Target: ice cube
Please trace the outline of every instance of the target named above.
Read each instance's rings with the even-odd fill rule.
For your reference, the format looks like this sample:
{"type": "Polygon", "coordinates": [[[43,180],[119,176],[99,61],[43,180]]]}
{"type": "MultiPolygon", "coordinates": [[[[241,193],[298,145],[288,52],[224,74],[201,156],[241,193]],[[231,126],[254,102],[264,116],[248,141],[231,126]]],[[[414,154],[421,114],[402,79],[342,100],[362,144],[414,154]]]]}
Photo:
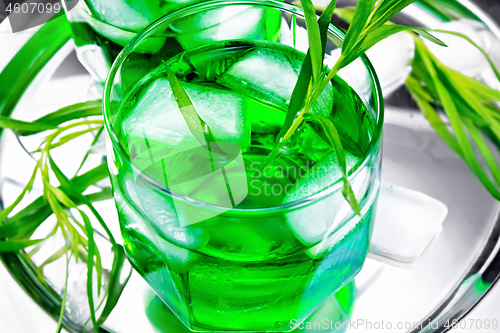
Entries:
{"type": "Polygon", "coordinates": [[[382,183],[377,207],[375,224],[370,251],[372,253],[398,262],[409,263],[416,261],[424,252],[431,242],[441,229],[448,212],[447,206],[438,200],[419,192],[394,185],[382,183]]]}
{"type": "MultiPolygon", "coordinates": [[[[141,249],[131,254],[131,259],[137,267],[146,266],[155,261],[162,265],[168,266],[167,271],[170,269],[178,273],[186,272],[190,266],[199,260],[200,255],[193,251],[181,247],[167,241],[156,233],[154,229],[147,224],[139,220],[136,220],[132,223],[126,223],[124,228],[126,233],[142,237],[148,241],[144,242],[139,237],[128,237],[125,242],[132,242],[131,246],[135,249],[141,249]]],[[[148,270],[142,271],[147,274],[148,270]]]]}
{"type": "Polygon", "coordinates": [[[278,11],[241,5],[215,9],[193,15],[178,21],[171,25],[171,29],[177,33],[176,37],[180,44],[186,49],[190,49],[211,42],[233,40],[272,40],[279,30],[280,16],[278,11]]]}
{"type": "MultiPolygon", "coordinates": [[[[89,0],[89,5],[91,10],[95,16],[82,14],[92,28],[102,35],[121,46],[125,46],[136,34],[163,15],[163,12],[158,1],[138,0],[140,1],[106,0],[89,0]]],[[[142,53],[154,53],[158,51],[164,43],[166,38],[162,36],[152,36],[147,39],[137,46],[135,51],[142,53]]]]}
{"type": "MultiPolygon", "coordinates": [[[[334,223],[340,219],[335,218],[343,208],[345,200],[340,190],[328,197],[307,206],[288,213],[286,215],[288,225],[299,241],[306,245],[312,245],[321,241],[328,233],[334,223]]],[[[288,192],[283,202],[285,204],[307,199],[325,189],[342,178],[342,174],[336,158],[335,154],[331,154],[311,168],[305,176],[298,180],[294,187],[288,192]]],[[[346,162],[347,170],[349,170],[360,160],[346,151],[346,162]]],[[[354,189],[354,193],[359,193],[360,189],[354,189]]],[[[352,184],[353,188],[356,184],[352,184]]]]}
{"type": "MultiPolygon", "coordinates": [[[[471,77],[479,79],[482,71],[490,66],[487,60],[479,50],[466,40],[460,37],[444,33],[433,32],[433,35],[442,40],[449,47],[443,47],[426,40],[423,40],[432,53],[442,62],[453,69],[471,77]]],[[[469,19],[462,19],[444,23],[436,28],[439,29],[462,33],[470,38],[489,54],[495,54],[498,49],[498,39],[481,23],[477,21],[469,19]],[[496,44],[496,50],[489,49],[496,44]]]]}
{"type": "Polygon", "coordinates": [[[228,6],[226,7],[213,9],[193,14],[173,22],[169,27],[175,32],[181,34],[197,32],[207,29],[220,24],[223,24],[226,20],[231,19],[243,11],[251,8],[251,6],[228,6]]]}
{"type": "MultiPolygon", "coordinates": [[[[302,60],[295,51],[285,54],[279,51],[263,48],[258,48],[245,54],[241,60],[230,66],[226,72],[218,78],[217,82],[222,85],[242,94],[247,95],[264,103],[273,105],[273,106],[286,111],[301,68],[302,60]]],[[[327,116],[331,112],[333,104],[332,91],[330,83],[321,94],[318,99],[312,107],[310,112],[327,116]]]]}
{"type": "MultiPolygon", "coordinates": [[[[190,131],[182,115],[174,98],[169,82],[166,78],[159,78],[152,83],[142,95],[133,109],[123,120],[123,131],[128,135],[136,136],[143,140],[146,134],[147,139],[171,146],[185,149],[199,145],[195,137],[190,131]]],[[[208,86],[198,85],[182,82],[182,85],[189,96],[199,115],[210,128],[214,136],[218,141],[229,142],[236,144],[243,149],[250,146],[250,124],[243,103],[243,99],[239,94],[226,90],[208,86]]]]}
{"type": "Polygon", "coordinates": [[[141,0],[91,0],[86,2],[91,6],[91,10],[95,13],[100,20],[116,27],[124,29],[128,31],[138,32],[142,30],[151,23],[163,15],[159,1],[141,0]]]}
{"type": "MultiPolygon", "coordinates": [[[[175,245],[170,245],[163,241],[158,241],[154,244],[159,247],[172,248],[176,245],[184,249],[198,249],[204,247],[209,240],[210,234],[204,223],[198,223],[193,225],[181,226],[172,198],[163,193],[148,187],[132,177],[124,177],[124,183],[128,196],[131,198],[136,210],[142,213],[146,219],[155,229],[159,235],[170,242],[175,245]]],[[[182,262],[186,260],[182,254],[177,260],[182,262]]],[[[184,251],[180,249],[174,252],[184,251]]]]}

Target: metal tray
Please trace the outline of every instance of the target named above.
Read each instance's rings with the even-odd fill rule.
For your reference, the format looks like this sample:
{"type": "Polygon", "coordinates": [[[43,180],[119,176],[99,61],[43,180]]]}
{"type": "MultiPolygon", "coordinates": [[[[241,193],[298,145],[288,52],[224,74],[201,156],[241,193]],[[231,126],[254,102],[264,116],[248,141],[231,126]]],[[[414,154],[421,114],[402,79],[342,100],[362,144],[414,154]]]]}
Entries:
{"type": "MultiPolygon", "coordinates": [[[[400,88],[386,100],[386,117],[383,142],[383,180],[425,193],[445,203],[450,209],[442,230],[421,258],[413,265],[398,267],[369,256],[362,271],[344,291],[353,301],[349,311],[343,311],[333,298],[311,320],[335,319],[340,317],[353,323],[392,324],[391,332],[441,332],[455,319],[461,318],[485,295],[500,275],[500,223],[499,219],[500,205],[485,191],[466,166],[439,138],[411,102],[405,90],[400,88]],[[397,330],[398,323],[404,326],[397,330]]],[[[29,86],[14,110],[13,117],[30,121],[65,105],[99,97],[99,87],[76,59],[73,42],[69,41],[48,61],[29,86]]],[[[17,254],[3,254],[1,259],[13,278],[32,299],[28,299],[10,277],[0,274],[0,296],[13,304],[4,304],[5,310],[33,320],[31,313],[36,313],[35,302],[51,317],[55,318],[59,314],[61,282],[56,276],[62,274],[64,266],[57,266],[48,273],[50,284],[40,283],[33,272],[33,265],[17,254]]],[[[137,332],[189,332],[153,293],[139,275],[135,271],[117,306],[106,322],[104,331],[120,333],[137,332]]],[[[23,147],[35,143],[22,141],[22,146],[13,132],[5,131],[0,140],[0,197],[5,205],[11,202],[21,186],[26,183],[34,163],[23,147]]],[[[397,19],[401,22],[430,26],[442,20],[464,17],[482,20],[496,36],[500,38],[500,31],[493,21],[472,3],[449,0],[425,1],[433,5],[414,5],[397,19]]],[[[4,43],[0,63],[0,69],[28,38],[29,32],[11,36],[9,44],[4,43]]],[[[74,170],[77,166],[77,144],[53,156],[64,170],[74,170]]],[[[113,200],[99,203],[98,208],[120,240],[119,229],[113,200]]],[[[34,328],[20,321],[19,332],[50,332],[54,328],[34,328]]],[[[329,331],[377,331],[377,326],[352,327],[345,329],[334,329],[329,331]]],[[[77,331],[75,323],[80,319],[76,316],[66,315],[65,322],[70,331],[77,331]]],[[[40,322],[49,323],[48,317],[41,315],[40,322]]],[[[96,163],[102,157],[97,154],[92,157],[96,163]]],[[[72,298],[79,298],[76,291],[72,298]]]]}

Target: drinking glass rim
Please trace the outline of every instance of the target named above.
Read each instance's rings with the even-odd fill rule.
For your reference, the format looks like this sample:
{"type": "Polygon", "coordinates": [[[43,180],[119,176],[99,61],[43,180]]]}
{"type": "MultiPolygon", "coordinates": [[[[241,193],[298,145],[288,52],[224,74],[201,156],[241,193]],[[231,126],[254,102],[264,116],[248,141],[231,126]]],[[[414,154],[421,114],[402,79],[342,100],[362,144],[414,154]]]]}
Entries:
{"type": "MultiPolygon", "coordinates": [[[[160,26],[171,20],[177,19],[190,14],[197,13],[215,6],[238,5],[250,5],[275,8],[303,18],[304,14],[301,8],[287,3],[274,0],[212,0],[195,4],[175,11],[160,18],[152,23],[142,31],[136,34],[121,51],[113,63],[106,79],[103,94],[103,115],[106,131],[114,149],[122,156],[128,156],[115,134],[108,113],[110,105],[110,97],[114,79],[118,71],[137,43],[141,42],[160,26]]],[[[334,183],[317,193],[311,195],[306,198],[272,207],[252,208],[230,208],[216,205],[196,200],[166,189],[158,189],[192,204],[226,212],[240,213],[271,214],[285,210],[295,210],[321,200],[342,189],[343,185],[342,177],[334,183]]],[[[367,69],[373,85],[373,94],[376,98],[375,104],[378,117],[373,136],[368,148],[363,156],[362,163],[357,163],[348,176],[349,181],[353,180],[356,176],[365,166],[369,158],[378,148],[378,144],[381,138],[384,116],[384,106],[381,86],[373,66],[366,55],[362,54],[359,58],[367,69]]],[[[330,22],[328,32],[341,40],[345,38],[345,33],[330,22]]],[[[364,207],[361,201],[360,208],[364,207]]]]}

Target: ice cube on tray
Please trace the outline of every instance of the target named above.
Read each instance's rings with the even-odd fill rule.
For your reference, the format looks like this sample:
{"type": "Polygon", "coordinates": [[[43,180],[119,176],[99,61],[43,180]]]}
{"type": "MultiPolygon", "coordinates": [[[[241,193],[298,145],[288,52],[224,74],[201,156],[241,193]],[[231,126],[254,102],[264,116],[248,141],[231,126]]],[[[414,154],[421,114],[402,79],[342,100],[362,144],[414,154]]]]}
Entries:
{"type": "Polygon", "coordinates": [[[382,183],[380,190],[376,214],[375,225],[371,244],[370,253],[398,262],[411,263],[415,261],[422,255],[433,239],[441,229],[448,212],[447,206],[438,200],[420,192],[394,185],[382,183]]]}

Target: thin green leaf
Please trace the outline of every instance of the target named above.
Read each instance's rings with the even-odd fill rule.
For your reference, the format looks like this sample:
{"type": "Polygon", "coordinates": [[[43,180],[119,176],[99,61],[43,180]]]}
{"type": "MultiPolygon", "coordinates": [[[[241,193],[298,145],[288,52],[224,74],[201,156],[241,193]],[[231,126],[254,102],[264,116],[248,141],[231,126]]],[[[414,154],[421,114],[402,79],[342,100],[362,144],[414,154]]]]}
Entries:
{"type": "Polygon", "coordinates": [[[470,38],[462,33],[451,31],[436,29],[430,31],[444,33],[460,37],[466,40],[467,41],[481,52],[485,57],[489,63],[495,74],[498,80],[500,81],[500,73],[489,55],[476,43],[470,38]]]}
{"type": "Polygon", "coordinates": [[[457,154],[461,155],[462,153],[460,148],[456,140],[450,132],[440,117],[438,113],[432,106],[425,97],[426,96],[419,91],[421,87],[419,83],[412,81],[415,79],[411,77],[406,81],[406,85],[413,98],[416,102],[420,110],[421,110],[425,117],[447,145],[451,147],[457,154]]]}
{"type": "Polygon", "coordinates": [[[107,200],[112,199],[113,197],[112,189],[108,187],[109,188],[104,188],[104,189],[98,192],[86,195],[87,200],[92,203],[107,200]]]}
{"type": "Polygon", "coordinates": [[[338,132],[333,123],[329,118],[319,115],[310,114],[306,114],[306,118],[313,119],[317,121],[320,125],[328,140],[329,145],[331,146],[335,153],[342,174],[344,187],[343,188],[343,195],[346,200],[350,205],[353,210],[357,215],[361,215],[359,204],[355,196],[347,177],[347,170],[345,156],[345,152],[342,145],[338,132]]]}
{"type": "Polygon", "coordinates": [[[351,51],[358,42],[364,29],[368,22],[369,17],[376,2],[376,0],[359,0],[356,7],[356,11],[354,15],[353,20],[348,29],[342,46],[342,54],[346,54],[351,51]]]}
{"type": "Polygon", "coordinates": [[[472,121],[464,119],[464,123],[468,130],[470,135],[474,141],[479,150],[483,156],[490,170],[492,175],[496,182],[499,187],[500,185],[500,168],[493,154],[488,146],[482,137],[479,131],[472,121]]]}
{"type": "Polygon", "coordinates": [[[36,166],[28,183],[22,191],[21,193],[11,205],[0,212],[0,224],[3,223],[3,222],[12,211],[22,200],[27,192],[31,191],[34,182],[40,165],[39,161],[36,166]]]}
{"type": "Polygon", "coordinates": [[[96,245],[94,239],[94,230],[88,217],[82,210],[78,210],[83,220],[87,231],[88,239],[88,247],[87,270],[87,293],[88,301],[92,323],[95,330],[98,331],[98,327],[95,312],[94,302],[93,295],[93,280],[94,258],[96,245]]]}
{"type": "MultiPolygon", "coordinates": [[[[68,134],[60,138],[56,143],[52,143],[49,148],[51,150],[59,147],[75,139],[76,138],[92,132],[98,130],[100,130],[104,127],[98,126],[100,127],[94,127],[68,134]]],[[[34,152],[40,152],[41,150],[42,149],[38,149],[34,152]]]]}
{"type": "Polygon", "coordinates": [[[440,46],[447,47],[448,47],[447,44],[446,44],[438,38],[428,32],[433,30],[428,29],[411,27],[410,31],[411,30],[417,33],[422,37],[440,46]]]}
{"type": "Polygon", "coordinates": [[[81,193],[90,186],[95,184],[100,181],[109,177],[109,172],[108,167],[106,162],[105,162],[79,176],[74,177],[71,181],[78,191],[81,193]]]}
{"type": "Polygon", "coordinates": [[[109,239],[113,246],[117,244],[111,232],[106,224],[100,215],[87,198],[84,196],[82,194],[72,182],[66,177],[55,163],[52,158],[49,157],[49,161],[51,168],[61,185],[60,187],[71,197],[77,199],[87,206],[91,210],[93,214],[97,219],[105,231],[109,239]]]}
{"type": "MultiPolygon", "coordinates": [[[[29,237],[38,226],[50,216],[53,212],[49,204],[48,204],[41,195],[34,202],[14,216],[8,219],[6,223],[0,225],[0,238],[7,238],[16,236],[25,237],[29,237]]],[[[106,188],[101,191],[84,196],[92,203],[113,198],[111,188],[106,188]]],[[[78,206],[84,203],[77,201],[74,203],[78,206]]]]}
{"type": "Polygon", "coordinates": [[[320,79],[320,74],[322,70],[323,58],[323,49],[321,41],[321,37],[316,13],[315,12],[314,6],[311,0],[300,0],[304,12],[308,36],[309,46],[309,51],[311,60],[312,70],[312,75],[314,82],[318,82],[320,79]]]}
{"type": "Polygon", "coordinates": [[[336,0],[332,0],[327,7],[320,16],[318,20],[318,24],[320,35],[321,45],[322,49],[321,58],[321,67],[323,67],[324,55],[326,51],[327,40],[328,34],[328,29],[331,23],[332,17],[336,7],[336,0]]]}
{"type": "Polygon", "coordinates": [[[41,264],[37,267],[37,272],[40,272],[40,275],[43,271],[43,268],[48,265],[58,260],[68,252],[66,245],[63,245],[62,247],[48,258],[41,264]]]}
{"type": "MultiPolygon", "coordinates": [[[[96,100],[94,101],[89,101],[81,103],[74,104],[60,109],[47,115],[40,118],[32,122],[32,124],[46,124],[52,126],[54,128],[68,121],[93,116],[97,116],[102,115],[102,100],[96,100]]],[[[42,131],[38,129],[27,129],[19,132],[19,134],[25,136],[35,134],[42,131]]]]}
{"type": "Polygon", "coordinates": [[[207,126],[201,118],[197,112],[189,97],[176,76],[169,67],[165,64],[165,70],[175,99],[178,105],[180,111],[190,131],[200,144],[203,146],[207,145],[207,142],[213,141],[205,137],[206,133],[204,130],[207,126]]]}
{"type": "Polygon", "coordinates": [[[66,244],[69,249],[70,247],[72,252],[75,256],[75,260],[78,260],[78,247],[79,241],[78,237],[79,235],[77,231],[75,230],[62,206],[59,203],[56,196],[54,195],[52,191],[48,191],[47,200],[53,212],[60,223],[66,228],[68,232],[67,234],[63,232],[63,236],[65,237],[66,244]]]}
{"type": "Polygon", "coordinates": [[[65,205],[66,207],[71,208],[76,208],[76,206],[74,202],[60,189],[59,188],[51,187],[51,190],[56,197],[58,201],[65,205]]]}
{"type": "Polygon", "coordinates": [[[78,174],[84,165],[88,158],[93,148],[98,141],[104,129],[104,126],[102,126],[96,134],[94,139],[81,162],[75,174],[76,175],[78,174]]]}
{"type": "Polygon", "coordinates": [[[461,82],[466,85],[467,85],[467,89],[471,90],[475,94],[486,100],[500,101],[500,90],[494,89],[487,85],[477,80],[458,72],[455,74],[460,77],[461,82]]]}
{"type": "Polygon", "coordinates": [[[113,263],[108,282],[107,292],[108,294],[105,306],[101,315],[97,321],[97,325],[100,326],[107,318],[116,304],[130,276],[131,272],[130,270],[128,277],[122,281],[120,279],[125,259],[125,255],[123,247],[121,245],[117,244],[111,232],[102,218],[92,205],[75,187],[72,183],[61,171],[51,158],[49,158],[49,162],[53,171],[61,185],[69,195],[74,196],[83,202],[91,211],[105,231],[110,240],[114,254],[113,263]]]}
{"type": "Polygon", "coordinates": [[[34,131],[41,132],[54,129],[54,128],[58,127],[50,124],[42,123],[27,122],[13,119],[9,117],[0,116],[0,128],[8,128],[16,131],[17,133],[25,131],[34,131]]]}
{"type": "Polygon", "coordinates": [[[490,111],[481,100],[478,95],[474,95],[468,90],[464,84],[465,81],[461,81],[461,76],[455,74],[455,71],[449,70],[442,65],[438,64],[441,69],[442,73],[447,77],[447,81],[452,85],[454,90],[460,95],[470,109],[476,112],[479,117],[480,121],[476,122],[484,126],[488,126],[499,139],[500,137],[500,123],[495,120],[491,114],[490,111]]]}
{"type": "MultiPolygon", "coordinates": [[[[277,137],[278,142],[283,137],[290,127],[300,111],[303,109],[312,77],[312,67],[310,50],[308,50],[304,59],[296,84],[292,93],[285,121],[281,128],[280,132],[277,137]]],[[[318,24],[320,32],[322,47],[322,58],[321,63],[323,63],[323,59],[326,49],[328,29],[336,6],[336,0],[331,1],[318,20],[318,24]]]]}
{"type": "Polygon", "coordinates": [[[0,241],[0,252],[14,252],[19,251],[31,246],[38,244],[38,243],[43,241],[45,239],[25,240],[16,240],[18,239],[14,240],[0,241]]]}
{"type": "Polygon", "coordinates": [[[417,0],[381,0],[374,11],[371,19],[369,25],[368,29],[372,31],[380,27],[387,22],[391,20],[394,16],[400,12],[405,8],[417,0]]]}
{"type": "Polygon", "coordinates": [[[103,268],[102,263],[100,252],[96,244],[95,249],[95,263],[94,265],[96,269],[97,277],[97,291],[98,297],[100,296],[102,287],[103,268]]]}
{"type": "Polygon", "coordinates": [[[380,27],[376,30],[368,34],[364,40],[360,43],[358,48],[350,50],[345,57],[342,62],[341,67],[345,67],[353,61],[358,58],[376,44],[385,39],[393,35],[403,31],[414,31],[420,33],[424,37],[439,45],[446,46],[443,42],[429,33],[424,30],[407,26],[394,24],[387,24],[380,27]]]}
{"type": "Polygon", "coordinates": [[[131,275],[132,271],[130,269],[127,276],[123,277],[123,269],[126,259],[124,250],[122,246],[117,246],[113,248],[114,256],[112,267],[109,278],[107,291],[108,295],[107,298],[106,303],[98,321],[97,320],[98,325],[102,325],[108,317],[111,312],[114,308],[118,301],[131,275]]]}
{"type": "Polygon", "coordinates": [[[57,326],[56,333],[60,333],[62,329],[63,325],[62,324],[64,316],[67,298],[68,289],[69,269],[69,264],[71,256],[67,255],[66,266],[66,270],[65,285],[63,294],[62,299],[60,312],[58,321],[57,326]]]}
{"type": "Polygon", "coordinates": [[[500,199],[500,192],[496,186],[491,181],[482,168],[475,155],[475,153],[461,119],[453,98],[441,81],[440,76],[437,71],[441,68],[433,63],[430,54],[422,41],[416,39],[416,48],[422,58],[422,62],[433,79],[437,94],[449,119],[458,143],[460,151],[460,155],[467,163],[482,183],[495,198],[500,199]]]}

